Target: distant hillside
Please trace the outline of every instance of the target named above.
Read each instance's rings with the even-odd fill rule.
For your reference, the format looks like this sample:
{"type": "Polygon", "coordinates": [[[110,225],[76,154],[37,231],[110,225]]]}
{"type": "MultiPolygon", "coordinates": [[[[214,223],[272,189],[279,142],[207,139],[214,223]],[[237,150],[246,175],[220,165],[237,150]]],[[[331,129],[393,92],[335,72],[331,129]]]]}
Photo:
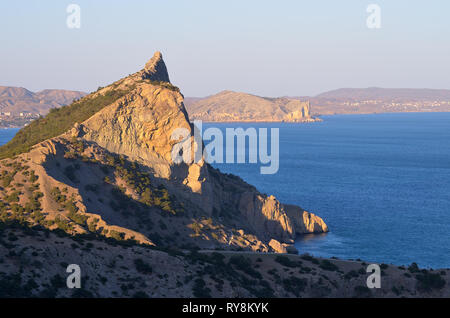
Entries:
{"type": "Polygon", "coordinates": [[[207,97],[203,99],[188,99],[186,104],[187,110],[191,119],[200,119],[204,121],[223,122],[267,121],[272,122],[308,122],[318,120],[310,116],[310,106],[308,101],[300,101],[295,99],[285,98],[268,98],[249,94],[230,91],[224,91],[215,95],[207,97]]]}
{"type": "Polygon", "coordinates": [[[190,107],[191,104],[192,106],[192,104],[205,98],[206,97],[185,97],[184,99],[184,103],[186,107],[190,107]]]}
{"type": "Polygon", "coordinates": [[[371,99],[376,100],[399,100],[422,101],[432,100],[436,101],[443,100],[450,100],[450,89],[423,89],[401,88],[385,88],[371,87],[369,88],[343,88],[325,92],[318,95],[314,98],[330,98],[351,100],[349,99],[358,100],[367,100],[371,99]]]}
{"type": "Polygon", "coordinates": [[[342,88],[322,93],[309,99],[314,110],[314,114],[320,114],[324,115],[331,114],[363,114],[378,113],[401,112],[450,112],[450,90],[442,89],[423,89],[401,88],[385,88],[371,87],[369,88],[342,88]]]}
{"type": "Polygon", "coordinates": [[[185,98],[185,104],[191,118],[207,121],[310,121],[309,116],[340,114],[364,114],[398,112],[450,112],[450,89],[424,89],[402,88],[386,88],[371,87],[367,88],[342,88],[325,92],[314,96],[292,96],[276,98],[261,97],[249,94],[226,91],[202,98],[185,98]],[[297,111],[297,115],[304,115],[305,109],[308,116],[293,117],[289,114],[297,111]]]}
{"type": "Polygon", "coordinates": [[[43,90],[35,93],[20,87],[0,86],[0,112],[10,112],[15,115],[21,112],[27,112],[44,115],[48,113],[49,109],[58,107],[72,103],[73,100],[78,99],[86,95],[87,94],[83,92],[66,90],[50,89],[43,90]]]}
{"type": "Polygon", "coordinates": [[[342,88],[325,92],[314,96],[300,96],[275,98],[261,97],[245,93],[240,93],[229,91],[224,91],[214,95],[202,98],[196,97],[185,97],[185,105],[192,119],[201,119],[205,121],[295,121],[299,122],[315,120],[309,116],[340,114],[363,114],[397,112],[450,112],[450,89],[422,89],[400,88],[385,88],[371,87],[369,88],[342,88]]]}

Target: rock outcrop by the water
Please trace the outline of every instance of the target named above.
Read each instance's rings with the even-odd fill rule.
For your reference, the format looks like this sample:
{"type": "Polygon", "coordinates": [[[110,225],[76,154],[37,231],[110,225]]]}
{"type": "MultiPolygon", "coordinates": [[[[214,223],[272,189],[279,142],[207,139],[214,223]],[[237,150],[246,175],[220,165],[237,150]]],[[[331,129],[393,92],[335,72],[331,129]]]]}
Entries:
{"type": "Polygon", "coordinates": [[[306,211],[297,206],[285,204],[284,207],[286,213],[294,225],[295,231],[298,234],[302,235],[300,234],[319,233],[328,232],[328,228],[324,221],[321,218],[314,214],[306,211]]]}
{"type": "MultiPolygon", "coordinates": [[[[177,88],[171,84],[161,53],[157,52],[142,70],[101,89],[85,98],[90,99],[101,98],[113,92],[124,92],[121,97],[104,107],[84,122],[74,123],[73,128],[63,134],[40,143],[29,152],[19,155],[17,159],[5,159],[1,165],[24,162],[39,179],[39,191],[43,194],[40,199],[42,222],[51,228],[62,227],[69,233],[93,233],[113,238],[133,239],[137,242],[160,246],[197,246],[201,248],[242,248],[251,250],[284,252],[292,251],[292,242],[298,234],[327,232],[328,228],[322,219],[295,206],[283,205],[273,196],[264,195],[238,177],[221,173],[202,160],[190,163],[174,163],[172,159],[172,148],[179,141],[171,139],[175,130],[183,128],[192,133],[194,128],[184,107],[183,96],[177,88]]],[[[32,194],[25,192],[19,195],[19,201],[24,203],[29,201],[32,194]]],[[[309,109],[292,116],[300,118],[308,114],[309,109]]],[[[4,189],[0,196],[4,198],[11,193],[4,189]]],[[[191,137],[192,146],[202,147],[191,137]]],[[[20,178],[23,172],[16,172],[15,178],[20,178]]]]}

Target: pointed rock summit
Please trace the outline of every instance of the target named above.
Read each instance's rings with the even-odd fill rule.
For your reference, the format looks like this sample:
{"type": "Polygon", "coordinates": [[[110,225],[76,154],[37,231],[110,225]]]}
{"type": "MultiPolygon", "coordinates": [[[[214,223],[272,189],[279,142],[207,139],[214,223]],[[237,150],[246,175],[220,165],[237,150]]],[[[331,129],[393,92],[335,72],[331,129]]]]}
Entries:
{"type": "Polygon", "coordinates": [[[153,56],[146,64],[144,68],[143,79],[147,79],[155,81],[170,82],[170,81],[167,69],[162,56],[161,52],[157,51],[153,56]]]}

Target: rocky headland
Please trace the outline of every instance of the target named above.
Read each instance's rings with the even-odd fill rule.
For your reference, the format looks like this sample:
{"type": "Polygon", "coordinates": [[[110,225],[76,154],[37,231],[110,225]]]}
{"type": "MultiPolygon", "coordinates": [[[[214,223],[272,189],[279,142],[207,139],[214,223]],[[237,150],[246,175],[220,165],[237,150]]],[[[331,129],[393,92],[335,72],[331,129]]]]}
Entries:
{"type": "Polygon", "coordinates": [[[309,101],[301,101],[297,99],[285,98],[274,98],[262,97],[245,93],[229,91],[224,91],[215,95],[200,99],[188,99],[187,108],[191,120],[201,120],[207,122],[292,122],[296,123],[322,121],[320,119],[311,115],[311,107],[309,101]]]}
{"type": "Polygon", "coordinates": [[[55,111],[25,128],[8,144],[0,148],[2,177],[4,184],[0,196],[7,203],[2,209],[2,219],[6,221],[20,217],[30,225],[40,225],[50,229],[60,229],[70,234],[94,234],[107,237],[120,237],[125,240],[134,240],[138,243],[161,246],[193,246],[208,248],[244,249],[263,252],[292,250],[292,244],[297,234],[327,232],[328,228],[319,217],[298,207],[294,209],[279,202],[275,197],[262,194],[236,176],[223,174],[202,160],[191,164],[174,164],[170,155],[175,141],[171,140],[172,132],[178,128],[185,128],[192,132],[193,127],[184,106],[182,93],[171,84],[161,53],[157,52],[142,70],[99,90],[68,106],[55,111]],[[65,122],[55,127],[52,117],[66,112],[73,115],[65,122]],[[78,114],[78,110],[92,104],[98,108],[90,114],[78,114]],[[24,138],[31,135],[36,139],[38,129],[44,140],[24,138]]]}
{"type": "MultiPolygon", "coordinates": [[[[432,271],[384,265],[383,272],[392,279],[380,290],[369,290],[366,286],[365,262],[318,259],[307,255],[280,255],[280,253],[298,253],[292,245],[297,235],[328,232],[328,227],[321,218],[297,206],[281,203],[273,196],[263,194],[236,176],[222,173],[202,160],[191,163],[173,163],[171,153],[175,141],[170,138],[176,128],[194,129],[187,112],[179,89],[171,84],[161,53],[157,52],[142,70],[98,90],[67,106],[56,109],[22,129],[10,142],[0,148],[0,275],[1,297],[289,297],[327,297],[414,296],[445,296],[450,292],[446,284],[447,270],[432,271]],[[83,289],[70,290],[64,286],[67,264],[79,264],[84,274],[83,289]]],[[[193,137],[188,142],[196,143],[193,137]]]]}

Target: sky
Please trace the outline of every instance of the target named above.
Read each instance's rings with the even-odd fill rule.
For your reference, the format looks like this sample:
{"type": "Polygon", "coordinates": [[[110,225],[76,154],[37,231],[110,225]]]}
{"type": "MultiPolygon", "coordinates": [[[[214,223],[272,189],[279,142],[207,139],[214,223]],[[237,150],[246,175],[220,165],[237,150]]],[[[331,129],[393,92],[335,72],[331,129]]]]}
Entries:
{"type": "Polygon", "coordinates": [[[309,1],[220,0],[114,1],[15,0],[0,2],[0,85],[25,87],[33,91],[50,88],[77,90],[89,92],[141,69],[156,50],[161,51],[169,71],[171,82],[180,88],[185,96],[208,96],[223,90],[232,90],[266,96],[312,96],[325,91],[345,87],[450,88],[450,1],[381,0],[309,1]],[[80,6],[80,28],[68,28],[67,23],[67,6],[72,3],[80,6]],[[379,28],[368,28],[367,20],[373,13],[366,10],[371,3],[379,6],[379,28]]]}

